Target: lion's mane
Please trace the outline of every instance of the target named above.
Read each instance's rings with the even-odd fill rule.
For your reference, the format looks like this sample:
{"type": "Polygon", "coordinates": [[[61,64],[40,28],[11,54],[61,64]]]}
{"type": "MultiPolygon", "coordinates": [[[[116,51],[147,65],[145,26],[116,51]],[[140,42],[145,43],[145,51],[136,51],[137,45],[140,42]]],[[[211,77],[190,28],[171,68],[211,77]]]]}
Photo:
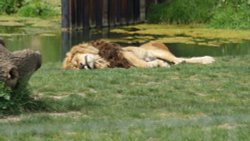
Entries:
{"type": "Polygon", "coordinates": [[[107,41],[101,40],[96,40],[98,41],[94,41],[90,42],[91,45],[99,50],[99,56],[103,58],[110,63],[109,67],[113,68],[115,67],[128,68],[132,66],[123,55],[122,52],[122,48],[119,44],[113,43],[107,41]]]}

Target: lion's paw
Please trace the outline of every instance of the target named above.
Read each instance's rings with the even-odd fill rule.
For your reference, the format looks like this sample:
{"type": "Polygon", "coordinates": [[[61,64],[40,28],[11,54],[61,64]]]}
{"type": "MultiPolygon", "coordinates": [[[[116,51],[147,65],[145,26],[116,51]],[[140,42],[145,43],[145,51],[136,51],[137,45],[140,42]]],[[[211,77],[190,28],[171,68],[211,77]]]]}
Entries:
{"type": "Polygon", "coordinates": [[[214,62],[215,60],[213,57],[209,56],[206,56],[202,57],[202,64],[210,64],[214,62]]]}
{"type": "Polygon", "coordinates": [[[177,58],[172,62],[176,65],[180,64],[185,63],[185,59],[183,58],[177,58]]]}
{"type": "Polygon", "coordinates": [[[169,68],[170,66],[167,62],[160,60],[158,60],[158,67],[162,67],[169,68]]]}

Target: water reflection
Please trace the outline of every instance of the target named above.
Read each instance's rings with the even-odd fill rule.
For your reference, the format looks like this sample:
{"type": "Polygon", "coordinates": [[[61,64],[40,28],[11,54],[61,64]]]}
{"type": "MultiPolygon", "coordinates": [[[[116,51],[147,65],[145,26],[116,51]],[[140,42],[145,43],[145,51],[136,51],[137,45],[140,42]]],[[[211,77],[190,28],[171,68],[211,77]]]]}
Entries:
{"type": "MultiPolygon", "coordinates": [[[[216,46],[212,46],[195,44],[174,43],[170,43],[166,44],[169,48],[175,55],[184,57],[197,56],[202,56],[206,55],[215,56],[238,55],[243,55],[250,54],[250,41],[244,41],[241,43],[225,43],[220,46],[214,47],[216,46]]],[[[126,38],[131,35],[112,33],[111,31],[110,33],[108,29],[104,29],[102,30],[96,31],[72,32],[63,32],[62,35],[62,42],[63,54],[64,54],[74,45],[82,42],[86,42],[92,40],[100,39],[104,38],[113,39],[126,38]]],[[[137,42],[138,35],[137,33],[133,39],[133,35],[130,41],[129,39],[130,43],[122,42],[117,42],[120,44],[124,46],[133,45],[139,46],[141,44],[137,42]]],[[[199,41],[203,42],[205,42],[208,40],[206,39],[204,39],[199,41]]],[[[144,38],[145,42],[151,41],[150,39],[145,39],[144,38]]],[[[143,37],[144,35],[139,35],[143,37]]]]}
{"type": "Polygon", "coordinates": [[[8,37],[4,37],[6,44],[7,48],[12,51],[24,49],[29,48],[34,50],[38,50],[41,52],[44,64],[46,62],[56,62],[60,61],[62,57],[61,52],[61,38],[60,34],[56,33],[58,34],[48,35],[21,35],[8,37]]]}
{"type": "Polygon", "coordinates": [[[11,26],[1,26],[0,29],[0,33],[21,33],[25,31],[21,28],[17,27],[12,28],[14,27],[11,26]]]}
{"type": "Polygon", "coordinates": [[[109,38],[109,29],[104,29],[100,30],[88,30],[80,31],[66,32],[62,32],[61,35],[62,39],[61,43],[62,47],[62,55],[64,56],[66,52],[68,52],[73,45],[76,45],[83,42],[88,42],[88,41],[100,39],[105,38],[109,38]]]}
{"type": "Polygon", "coordinates": [[[175,55],[180,56],[188,57],[193,56],[202,56],[206,55],[215,56],[224,56],[231,55],[229,56],[243,55],[250,54],[250,41],[244,41],[241,43],[229,43],[223,44],[219,47],[214,47],[202,45],[184,44],[172,43],[167,45],[173,53],[174,52],[175,55]]]}
{"type": "MultiPolygon", "coordinates": [[[[2,37],[5,39],[7,47],[8,48],[13,51],[22,49],[29,48],[36,50],[39,50],[42,54],[44,63],[53,62],[58,62],[62,61],[66,53],[72,46],[80,43],[103,38],[113,39],[117,39],[126,38],[130,36],[130,43],[124,42],[119,43],[125,46],[126,45],[140,45],[135,39],[139,36],[144,39],[144,35],[137,35],[133,39],[133,35],[119,34],[110,32],[109,29],[103,29],[101,30],[89,30],[69,32],[54,32],[42,33],[30,35],[25,34],[9,36],[2,37]]],[[[229,43],[221,45],[221,47],[214,47],[202,45],[173,43],[167,44],[171,51],[178,56],[188,57],[189,56],[198,56],[209,55],[213,56],[236,55],[244,55],[250,53],[250,41],[245,41],[239,44],[233,43],[229,43]]],[[[0,30],[0,36],[4,32],[10,32],[14,31],[10,28],[4,30],[0,30]]],[[[144,41],[149,41],[152,39],[146,39],[144,41]]]]}

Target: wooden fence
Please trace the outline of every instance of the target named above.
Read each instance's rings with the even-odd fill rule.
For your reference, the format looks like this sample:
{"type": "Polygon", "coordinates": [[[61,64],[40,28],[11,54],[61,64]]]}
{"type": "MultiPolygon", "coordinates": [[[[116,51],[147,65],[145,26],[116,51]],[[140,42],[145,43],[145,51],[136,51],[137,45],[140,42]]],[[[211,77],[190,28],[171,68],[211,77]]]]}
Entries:
{"type": "Polygon", "coordinates": [[[110,26],[126,25],[138,23],[145,21],[146,7],[148,4],[153,2],[157,2],[157,0],[61,0],[62,6],[62,29],[69,30],[73,30],[78,29],[107,27],[110,26]]]}
{"type": "Polygon", "coordinates": [[[62,37],[62,57],[63,59],[66,53],[72,46],[80,43],[98,39],[103,38],[108,38],[113,36],[109,34],[109,28],[97,29],[102,32],[96,35],[95,30],[90,30],[90,28],[113,27],[113,26],[126,25],[144,22],[146,13],[147,7],[150,3],[157,3],[158,0],[61,0],[62,4],[62,30],[63,28],[62,37]]]}

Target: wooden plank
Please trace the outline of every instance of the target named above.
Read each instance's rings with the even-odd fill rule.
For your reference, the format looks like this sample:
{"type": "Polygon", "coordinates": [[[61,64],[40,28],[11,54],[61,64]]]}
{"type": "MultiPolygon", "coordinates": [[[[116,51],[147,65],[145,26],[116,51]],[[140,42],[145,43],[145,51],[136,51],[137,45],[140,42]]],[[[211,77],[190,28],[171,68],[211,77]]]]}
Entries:
{"type": "Polygon", "coordinates": [[[128,9],[127,11],[128,5],[127,6],[128,2],[127,0],[121,0],[121,6],[120,4],[121,8],[119,9],[121,9],[120,13],[121,11],[121,18],[120,16],[121,22],[120,24],[124,25],[127,24],[126,18],[127,19],[126,17],[129,15],[127,15],[128,11],[127,13],[128,9]]]}
{"type": "Polygon", "coordinates": [[[108,0],[103,0],[103,9],[102,22],[103,27],[107,27],[108,25],[108,0]]]}
{"type": "Polygon", "coordinates": [[[135,23],[141,22],[140,21],[140,0],[134,0],[134,19],[135,23]]]}
{"type": "Polygon", "coordinates": [[[89,2],[89,6],[90,10],[89,8],[90,13],[89,14],[89,18],[90,22],[89,20],[90,25],[90,28],[92,28],[96,27],[96,19],[95,10],[95,6],[96,0],[90,0],[89,2]]]}
{"type": "Polygon", "coordinates": [[[117,0],[115,5],[113,5],[115,8],[115,25],[121,25],[121,18],[122,20],[121,15],[121,9],[122,11],[121,7],[122,9],[122,4],[121,0],[117,0]]]}
{"type": "Polygon", "coordinates": [[[95,6],[93,7],[95,12],[96,26],[97,28],[101,28],[102,27],[102,23],[103,11],[103,0],[96,0],[95,2],[95,6]]]}
{"type": "Polygon", "coordinates": [[[75,5],[75,0],[69,0],[70,2],[69,1],[70,11],[70,16],[71,14],[70,18],[71,24],[70,22],[71,29],[75,29],[76,25],[76,19],[75,8],[76,10],[75,5]]]}
{"type": "Polygon", "coordinates": [[[83,12],[82,16],[83,22],[83,27],[84,29],[88,29],[90,26],[89,20],[90,22],[89,17],[90,19],[89,5],[89,1],[91,0],[83,0],[83,4],[82,2],[83,6],[83,12]]]}
{"type": "Polygon", "coordinates": [[[79,30],[83,29],[83,20],[82,16],[84,12],[83,11],[83,0],[77,0],[76,3],[77,3],[76,6],[77,10],[76,8],[77,14],[77,29],[79,30]]]}
{"type": "Polygon", "coordinates": [[[146,4],[149,3],[156,2],[156,0],[61,0],[62,6],[62,28],[71,29],[83,29],[101,27],[105,26],[109,26],[126,25],[140,22],[145,20],[146,4]]]}
{"type": "Polygon", "coordinates": [[[116,22],[116,12],[117,14],[116,10],[117,8],[116,4],[118,0],[108,0],[108,23],[110,27],[115,26],[116,22]]]}
{"type": "Polygon", "coordinates": [[[69,19],[70,21],[69,8],[69,1],[67,0],[61,0],[61,5],[62,5],[61,9],[62,17],[61,24],[62,30],[69,30],[70,27],[70,23],[69,19]]]}
{"type": "Polygon", "coordinates": [[[133,23],[134,11],[134,0],[127,0],[127,5],[125,9],[126,13],[126,17],[125,15],[126,20],[126,24],[132,24],[133,23]]]}
{"type": "Polygon", "coordinates": [[[140,21],[145,21],[146,9],[145,7],[146,5],[145,6],[146,2],[145,0],[140,0],[140,21]]]}

